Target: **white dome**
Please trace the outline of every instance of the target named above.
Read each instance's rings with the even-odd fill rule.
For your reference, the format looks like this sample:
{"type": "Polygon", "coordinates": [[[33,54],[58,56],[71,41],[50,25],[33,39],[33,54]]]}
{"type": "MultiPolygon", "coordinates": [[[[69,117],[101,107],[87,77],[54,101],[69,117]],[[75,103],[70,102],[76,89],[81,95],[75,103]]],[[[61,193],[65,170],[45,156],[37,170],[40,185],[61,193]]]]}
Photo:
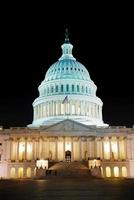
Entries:
{"type": "Polygon", "coordinates": [[[50,125],[63,120],[67,118],[74,120],[87,125],[106,126],[102,120],[102,106],[103,104],[101,100],[96,96],[96,92],[97,88],[93,81],[91,79],[89,73],[85,67],[85,66],[80,63],[73,57],[72,52],[73,45],[69,43],[69,39],[66,37],[65,42],[62,46],[62,55],[58,61],[52,65],[51,65],[46,74],[45,78],[40,85],[38,89],[39,91],[39,97],[35,99],[33,103],[34,111],[34,116],[33,123],[29,127],[38,127],[46,125],[50,125]]]}

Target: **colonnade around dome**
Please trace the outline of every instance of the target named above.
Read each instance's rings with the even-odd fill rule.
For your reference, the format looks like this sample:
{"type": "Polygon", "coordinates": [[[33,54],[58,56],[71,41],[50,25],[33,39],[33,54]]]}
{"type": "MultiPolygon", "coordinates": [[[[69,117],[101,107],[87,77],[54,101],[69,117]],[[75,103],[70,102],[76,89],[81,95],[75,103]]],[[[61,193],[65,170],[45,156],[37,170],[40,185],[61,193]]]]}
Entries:
{"type": "Polygon", "coordinates": [[[87,117],[96,118],[102,120],[102,106],[95,103],[87,102],[89,101],[79,100],[67,100],[67,102],[63,103],[63,100],[52,100],[51,98],[51,100],[38,104],[34,107],[34,120],[42,119],[42,118],[54,116],[62,116],[66,115],[75,116],[83,116],[87,117]]]}

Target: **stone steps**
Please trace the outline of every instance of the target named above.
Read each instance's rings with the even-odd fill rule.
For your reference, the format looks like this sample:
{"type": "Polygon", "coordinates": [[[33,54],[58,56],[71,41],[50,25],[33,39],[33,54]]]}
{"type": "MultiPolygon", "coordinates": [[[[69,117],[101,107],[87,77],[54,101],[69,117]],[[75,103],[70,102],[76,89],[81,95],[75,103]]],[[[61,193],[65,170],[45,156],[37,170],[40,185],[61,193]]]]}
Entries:
{"type": "Polygon", "coordinates": [[[85,163],[79,162],[59,162],[55,164],[49,168],[49,170],[56,171],[57,171],[57,176],[70,177],[84,177],[91,176],[89,172],[89,170],[87,166],[86,167],[85,163]]]}

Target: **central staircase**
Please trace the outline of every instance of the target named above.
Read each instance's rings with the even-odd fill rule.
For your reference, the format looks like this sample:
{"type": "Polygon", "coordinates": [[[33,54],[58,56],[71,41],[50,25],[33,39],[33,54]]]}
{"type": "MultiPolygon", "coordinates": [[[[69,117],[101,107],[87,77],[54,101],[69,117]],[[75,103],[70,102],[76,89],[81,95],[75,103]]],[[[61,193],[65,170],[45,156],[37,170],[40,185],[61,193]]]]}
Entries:
{"type": "Polygon", "coordinates": [[[49,166],[49,170],[52,170],[52,172],[55,172],[51,174],[55,174],[56,171],[56,176],[65,177],[91,177],[91,175],[87,166],[87,163],[83,162],[59,162],[57,163],[56,163],[50,167],[49,166]]]}

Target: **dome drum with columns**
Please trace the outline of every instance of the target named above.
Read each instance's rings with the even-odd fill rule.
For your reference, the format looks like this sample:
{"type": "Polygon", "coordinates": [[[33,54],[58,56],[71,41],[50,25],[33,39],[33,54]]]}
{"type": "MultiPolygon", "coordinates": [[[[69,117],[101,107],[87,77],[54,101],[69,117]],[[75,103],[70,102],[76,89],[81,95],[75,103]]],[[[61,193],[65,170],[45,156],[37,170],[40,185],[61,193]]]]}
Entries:
{"type": "Polygon", "coordinates": [[[73,57],[72,53],[73,45],[69,41],[68,34],[66,34],[65,41],[63,45],[61,46],[62,50],[62,55],[57,62],[52,65],[48,70],[44,79],[38,88],[39,92],[39,97],[35,99],[33,103],[34,115],[33,123],[28,127],[33,127],[37,128],[41,126],[51,125],[58,122],[68,118],[87,125],[94,125],[98,127],[105,127],[109,125],[103,123],[102,116],[102,108],[103,104],[100,98],[97,97],[96,94],[97,87],[91,79],[89,74],[86,68],[79,62],[73,57]]]}

